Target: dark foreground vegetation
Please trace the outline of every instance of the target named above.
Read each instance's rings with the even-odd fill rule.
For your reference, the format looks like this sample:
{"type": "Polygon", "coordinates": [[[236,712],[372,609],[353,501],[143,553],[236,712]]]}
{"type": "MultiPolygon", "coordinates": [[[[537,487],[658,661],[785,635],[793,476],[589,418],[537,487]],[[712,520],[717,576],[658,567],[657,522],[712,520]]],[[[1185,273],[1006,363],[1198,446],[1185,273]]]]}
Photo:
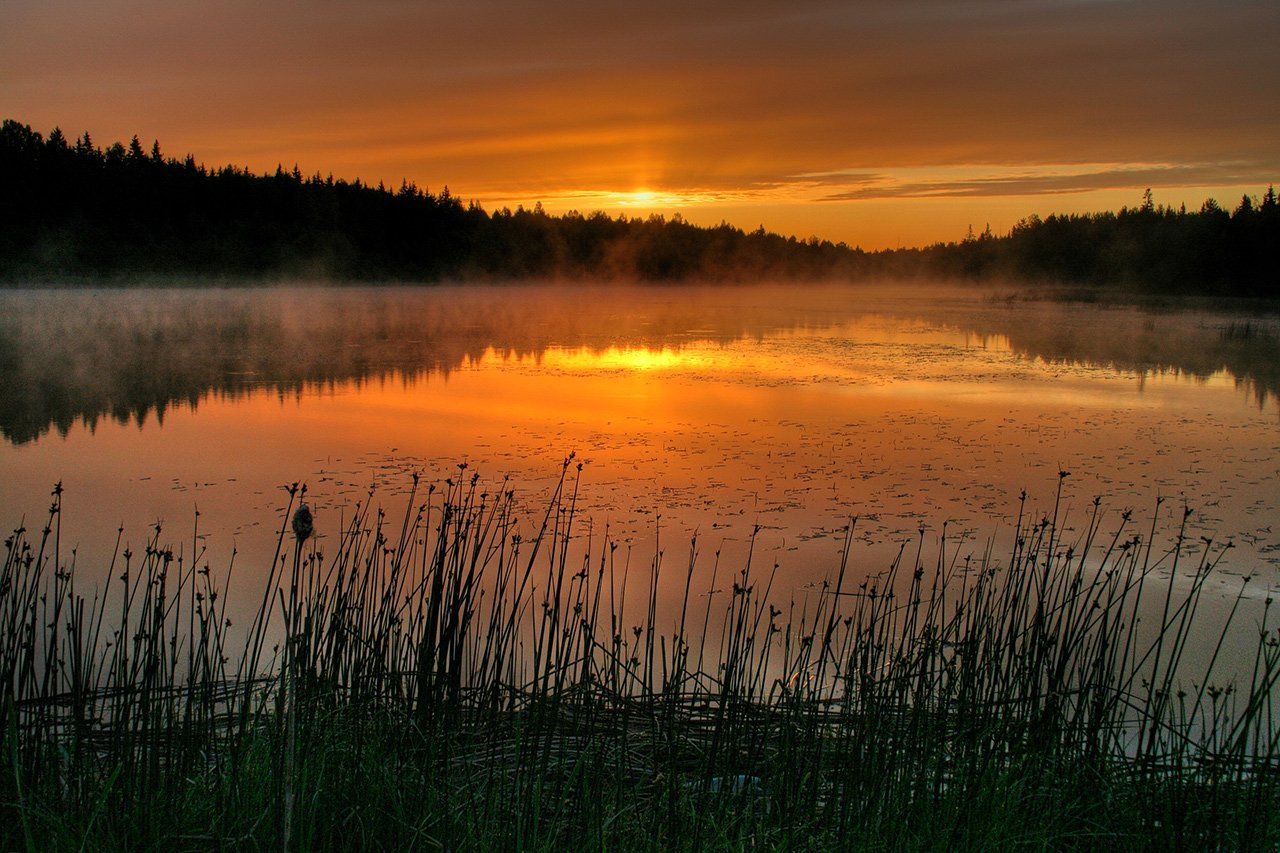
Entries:
{"type": "Polygon", "coordinates": [[[62,543],[59,491],[44,532],[17,531],[7,542],[0,588],[0,756],[0,843],[5,849],[188,848],[584,849],[935,848],[1274,849],[1280,835],[1274,692],[1280,661],[1275,630],[1256,626],[1256,656],[1229,661],[1237,680],[1223,681],[1222,643],[1210,638],[1197,671],[1189,672],[1188,649],[1204,639],[1200,609],[1222,548],[1176,537],[1165,547],[1099,507],[1070,535],[1062,517],[1020,517],[1009,562],[968,559],[944,534],[934,560],[912,542],[886,570],[871,573],[845,558],[823,585],[778,604],[771,570],[717,566],[711,579],[692,571],[698,543],[671,580],[685,595],[673,605],[659,601],[663,564],[628,569],[606,537],[586,540],[575,517],[576,481],[567,462],[565,478],[525,540],[519,537],[510,490],[488,492],[463,470],[434,494],[425,488],[394,518],[364,503],[318,545],[306,523],[285,524],[255,618],[231,625],[225,595],[203,555],[164,547],[159,529],[139,551],[118,551],[108,590],[91,589],[62,543]],[[1187,581],[1174,587],[1157,579],[1171,571],[1187,581]]]}
{"type": "Polygon", "coordinates": [[[283,279],[298,278],[350,281],[566,278],[668,281],[678,280],[855,279],[916,276],[1114,286],[1149,293],[1280,298],[1280,209],[1270,188],[1259,201],[1246,196],[1232,212],[1209,200],[1196,212],[1157,206],[1148,194],[1140,206],[1115,212],[1026,219],[1006,235],[981,234],[923,248],[871,252],[815,238],[804,240],[724,225],[699,228],[677,217],[614,218],[604,213],[548,215],[539,208],[487,212],[444,191],[434,194],[408,183],[395,190],[282,169],[260,176],[243,167],[207,168],[189,156],[181,160],[164,157],[157,142],[147,150],[137,138],[102,149],[86,134],[71,142],[56,128],[48,136],[8,119],[0,130],[0,282],[283,279]]]}

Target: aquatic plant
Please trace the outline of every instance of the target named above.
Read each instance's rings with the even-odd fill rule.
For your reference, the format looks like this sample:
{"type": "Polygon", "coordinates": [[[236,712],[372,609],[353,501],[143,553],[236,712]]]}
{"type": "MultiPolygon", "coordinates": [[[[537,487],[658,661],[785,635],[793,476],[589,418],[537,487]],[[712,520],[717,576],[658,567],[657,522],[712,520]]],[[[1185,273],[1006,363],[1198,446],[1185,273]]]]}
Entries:
{"type": "Polygon", "coordinates": [[[923,530],[881,571],[857,566],[851,518],[841,561],[811,594],[783,595],[750,557],[742,567],[701,572],[696,538],[676,580],[685,592],[673,608],[659,602],[663,548],[643,573],[634,572],[611,539],[577,517],[578,471],[570,457],[541,519],[521,524],[509,483],[488,487],[464,465],[440,488],[415,486],[403,516],[391,517],[369,495],[323,536],[287,536],[304,490],[293,486],[257,608],[243,628],[227,617],[226,573],[212,571],[195,530],[189,551],[168,546],[157,526],[139,554],[117,546],[108,589],[89,588],[62,544],[60,487],[41,531],[18,529],[6,542],[0,585],[0,725],[5,771],[0,777],[0,843],[10,848],[238,846],[313,848],[365,846],[507,849],[785,847],[1273,847],[1279,838],[1274,687],[1280,672],[1280,640],[1263,615],[1252,660],[1223,660],[1247,599],[1243,584],[1227,622],[1205,643],[1205,589],[1229,546],[1189,539],[1184,508],[1164,546],[1151,527],[1095,503],[1080,530],[1070,531],[1057,504],[1042,518],[1023,505],[1009,555],[968,554],[942,530],[931,558],[923,530]]]}

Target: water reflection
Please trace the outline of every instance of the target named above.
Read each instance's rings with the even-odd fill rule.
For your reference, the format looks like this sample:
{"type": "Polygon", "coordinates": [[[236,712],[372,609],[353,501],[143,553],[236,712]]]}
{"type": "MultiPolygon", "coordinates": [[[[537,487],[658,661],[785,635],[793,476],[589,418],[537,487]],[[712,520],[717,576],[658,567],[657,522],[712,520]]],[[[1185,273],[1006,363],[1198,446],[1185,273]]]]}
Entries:
{"type": "MultiPolygon", "coordinates": [[[[1196,312],[1153,315],[1133,310],[990,302],[966,293],[939,291],[905,298],[880,289],[782,288],[510,288],[216,290],[11,292],[0,295],[0,436],[17,445],[53,430],[64,436],[79,421],[92,428],[103,419],[141,424],[151,416],[162,422],[174,404],[195,407],[207,398],[236,399],[267,388],[279,395],[387,380],[407,382],[449,373],[488,358],[528,358],[569,369],[726,369],[692,345],[723,345],[785,334],[842,328],[846,346],[836,348],[850,379],[870,344],[878,349],[873,379],[916,380],[923,346],[957,345],[1012,352],[1025,360],[1098,367],[1143,377],[1165,374],[1234,382],[1262,408],[1280,392],[1280,340],[1275,323],[1196,312]],[[896,364],[881,357],[896,346],[896,364]]],[[[770,373],[770,353],[753,353],[756,373],[770,373]]],[[[784,362],[772,371],[790,377],[793,365],[784,362]]],[[[729,369],[743,370],[743,351],[729,369]]]]}
{"type": "MultiPolygon", "coordinates": [[[[1146,532],[1158,497],[1163,497],[1162,542],[1185,500],[1193,506],[1187,560],[1205,552],[1200,535],[1238,544],[1208,587],[1207,607],[1229,607],[1246,574],[1255,605],[1273,588],[1280,562],[1280,428],[1276,323],[1200,312],[1170,313],[986,300],[972,293],[940,290],[905,297],[886,290],[778,287],[658,289],[515,287],[487,289],[32,292],[0,294],[0,520],[36,526],[53,482],[67,486],[61,532],[87,583],[105,579],[120,526],[135,551],[156,521],[185,554],[201,552],[212,566],[240,565],[229,612],[254,613],[276,544],[283,483],[306,481],[320,548],[332,548],[353,504],[370,495],[397,518],[414,473],[438,496],[462,459],[492,487],[509,473],[524,523],[538,525],[563,455],[574,450],[585,464],[577,506],[577,546],[609,534],[624,562],[643,568],[662,542],[673,566],[695,530],[702,542],[694,588],[709,588],[714,564],[736,572],[751,550],[764,569],[777,562],[778,605],[808,599],[839,562],[844,524],[857,515],[853,571],[869,576],[884,569],[903,546],[935,551],[944,522],[951,556],[1006,554],[1021,490],[1028,489],[1030,517],[1052,512],[1059,470],[1066,469],[1066,544],[1075,543],[1094,495],[1104,496],[1108,531],[1130,507],[1146,532]]],[[[661,600],[680,601],[679,570],[660,583],[661,600]]]]}
{"type": "Polygon", "coordinates": [[[759,525],[759,558],[782,564],[778,590],[805,590],[838,561],[839,529],[856,514],[860,569],[876,570],[923,526],[933,535],[948,521],[951,541],[980,552],[987,537],[1008,532],[1024,488],[1036,513],[1050,508],[1059,469],[1071,470],[1067,498],[1077,520],[1095,494],[1115,513],[1132,506],[1142,518],[1160,497],[1191,502],[1193,534],[1239,542],[1222,574],[1223,594],[1241,575],[1280,564],[1274,497],[1280,490],[1280,420],[1277,416],[1273,327],[1255,320],[1245,333],[1232,317],[986,301],[972,294],[941,290],[910,298],[866,288],[519,288],[484,289],[63,292],[5,294],[0,333],[1,519],[37,518],[53,481],[66,482],[68,512],[63,533],[86,564],[103,565],[122,522],[134,545],[157,518],[182,538],[198,508],[215,566],[237,548],[241,565],[262,567],[273,553],[281,484],[306,480],[321,543],[375,483],[379,500],[394,510],[415,472],[438,486],[464,459],[491,483],[509,473],[528,518],[537,518],[563,455],[574,450],[586,465],[578,507],[583,522],[608,531],[644,566],[661,532],[668,543],[696,532],[732,566],[759,525]]]}

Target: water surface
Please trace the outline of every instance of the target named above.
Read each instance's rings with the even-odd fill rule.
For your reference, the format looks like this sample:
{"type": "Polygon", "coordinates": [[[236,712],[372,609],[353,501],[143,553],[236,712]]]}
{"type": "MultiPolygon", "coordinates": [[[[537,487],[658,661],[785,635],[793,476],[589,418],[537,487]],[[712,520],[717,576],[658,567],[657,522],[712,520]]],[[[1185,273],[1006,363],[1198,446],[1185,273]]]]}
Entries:
{"type": "Polygon", "coordinates": [[[236,546],[240,565],[261,566],[274,547],[283,483],[306,482],[322,534],[336,533],[340,508],[376,489],[392,505],[415,471],[434,482],[459,474],[458,462],[495,484],[508,475],[532,514],[546,498],[566,453],[583,462],[579,516],[647,559],[657,538],[676,551],[697,530],[705,551],[740,557],[753,527],[762,525],[758,554],[780,564],[781,589],[801,589],[829,572],[838,557],[841,527],[854,515],[867,566],[877,566],[921,528],[972,537],[972,550],[1011,525],[1023,489],[1035,511],[1050,511],[1062,470],[1070,517],[1080,520],[1093,497],[1148,518],[1158,496],[1194,505],[1193,533],[1237,542],[1220,581],[1225,596],[1235,576],[1258,571],[1258,589],[1268,588],[1280,558],[1275,496],[1280,495],[1280,332],[1275,321],[1201,312],[1164,312],[1005,300],[959,290],[832,287],[516,287],[483,288],[86,291],[16,291],[0,295],[0,519],[40,519],[54,481],[67,489],[64,540],[79,546],[82,563],[100,562],[121,523],[136,545],[155,521],[188,542],[195,510],[215,565],[236,546]]]}

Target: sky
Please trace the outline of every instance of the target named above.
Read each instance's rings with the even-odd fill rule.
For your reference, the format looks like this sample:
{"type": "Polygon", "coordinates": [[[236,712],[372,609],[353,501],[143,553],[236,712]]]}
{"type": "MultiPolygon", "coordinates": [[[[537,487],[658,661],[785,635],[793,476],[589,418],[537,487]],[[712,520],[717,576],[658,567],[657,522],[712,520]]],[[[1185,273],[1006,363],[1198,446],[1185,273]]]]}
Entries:
{"type": "Polygon", "coordinates": [[[87,129],[100,144],[133,136],[160,140],[166,154],[273,171],[276,165],[397,186],[405,179],[495,208],[540,202],[549,210],[679,213],[691,221],[818,236],[871,249],[962,238],[970,226],[1004,231],[1028,214],[1110,209],[1139,203],[1147,186],[1159,202],[1197,207],[1209,196],[1231,207],[1280,178],[1280,3],[1275,0],[842,0],[740,0],[734,3],[553,0],[530,2],[391,0],[256,0],[0,0],[0,116],[75,136],[87,129]]]}

